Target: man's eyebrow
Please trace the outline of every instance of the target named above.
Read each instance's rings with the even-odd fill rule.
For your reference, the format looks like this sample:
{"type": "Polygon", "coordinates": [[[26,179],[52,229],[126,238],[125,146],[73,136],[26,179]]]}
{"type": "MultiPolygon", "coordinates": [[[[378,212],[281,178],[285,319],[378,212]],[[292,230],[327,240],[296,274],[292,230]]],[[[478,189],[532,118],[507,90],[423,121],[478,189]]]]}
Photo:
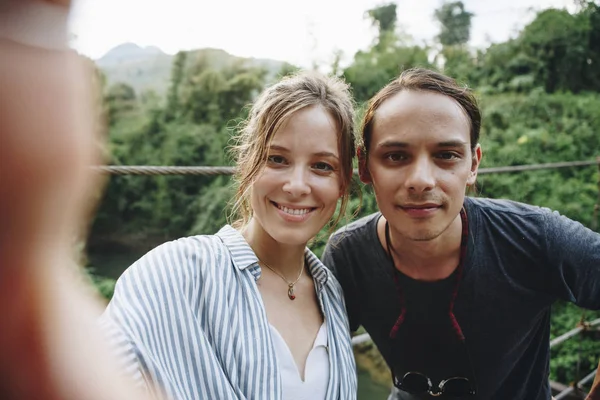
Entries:
{"type": "Polygon", "coordinates": [[[390,140],[388,140],[377,144],[377,147],[382,147],[386,148],[395,147],[409,147],[409,144],[405,142],[396,141],[390,140]]]}
{"type": "MultiPolygon", "coordinates": [[[[377,144],[377,147],[381,147],[385,148],[396,147],[405,148],[410,147],[410,143],[405,142],[389,140],[377,144]]],[[[451,140],[447,141],[440,142],[435,145],[438,147],[464,147],[468,145],[468,143],[462,140],[451,140]]]]}
{"type": "Polygon", "coordinates": [[[438,143],[437,146],[440,147],[464,147],[468,145],[468,143],[462,140],[449,140],[451,141],[446,141],[438,143]]]}

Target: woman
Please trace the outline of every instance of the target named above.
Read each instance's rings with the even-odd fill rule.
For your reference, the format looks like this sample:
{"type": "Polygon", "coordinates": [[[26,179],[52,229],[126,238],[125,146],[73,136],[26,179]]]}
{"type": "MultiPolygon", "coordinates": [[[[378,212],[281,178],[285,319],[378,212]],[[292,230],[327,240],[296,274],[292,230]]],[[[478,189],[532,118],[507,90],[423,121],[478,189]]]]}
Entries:
{"type": "Polygon", "coordinates": [[[352,101],[347,86],[338,80],[311,73],[304,73],[285,79],[264,91],[254,104],[235,148],[238,190],[234,209],[240,217],[233,226],[225,226],[217,234],[189,237],[164,244],[153,250],[130,267],[117,282],[115,294],[103,318],[118,343],[129,368],[140,381],[162,389],[172,399],[351,399],[356,397],[356,374],[345,309],[339,284],[306,245],[332,218],[339,199],[342,203],[336,222],[344,212],[348,200],[354,150],[352,101]]]}

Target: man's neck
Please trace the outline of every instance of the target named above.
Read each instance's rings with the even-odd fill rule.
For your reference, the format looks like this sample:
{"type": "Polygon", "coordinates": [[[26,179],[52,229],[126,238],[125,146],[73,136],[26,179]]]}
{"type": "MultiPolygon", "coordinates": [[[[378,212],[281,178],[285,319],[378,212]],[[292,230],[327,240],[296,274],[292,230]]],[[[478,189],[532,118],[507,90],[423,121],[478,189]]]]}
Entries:
{"type": "MultiPolygon", "coordinates": [[[[443,233],[434,239],[425,241],[419,241],[408,238],[390,225],[389,229],[390,239],[390,247],[395,268],[404,274],[414,279],[428,281],[432,281],[444,279],[451,275],[459,264],[461,247],[462,231],[462,221],[460,215],[457,216],[443,233]]],[[[386,220],[382,215],[377,225],[377,231],[379,239],[384,249],[388,248],[386,240],[385,230],[386,220]]]]}

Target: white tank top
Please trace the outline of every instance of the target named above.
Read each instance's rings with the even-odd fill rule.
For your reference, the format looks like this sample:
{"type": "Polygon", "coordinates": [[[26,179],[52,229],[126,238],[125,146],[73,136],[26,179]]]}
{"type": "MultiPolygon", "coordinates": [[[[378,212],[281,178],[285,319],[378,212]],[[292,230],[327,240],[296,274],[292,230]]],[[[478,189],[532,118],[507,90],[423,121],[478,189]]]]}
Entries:
{"type": "Polygon", "coordinates": [[[285,341],[276,328],[269,324],[271,334],[277,358],[280,366],[283,396],[283,400],[316,400],[325,399],[329,380],[330,373],[327,340],[327,327],[325,321],[321,326],[318,332],[312,348],[307,358],[305,368],[305,380],[301,381],[301,376],[291,352],[285,341]]]}

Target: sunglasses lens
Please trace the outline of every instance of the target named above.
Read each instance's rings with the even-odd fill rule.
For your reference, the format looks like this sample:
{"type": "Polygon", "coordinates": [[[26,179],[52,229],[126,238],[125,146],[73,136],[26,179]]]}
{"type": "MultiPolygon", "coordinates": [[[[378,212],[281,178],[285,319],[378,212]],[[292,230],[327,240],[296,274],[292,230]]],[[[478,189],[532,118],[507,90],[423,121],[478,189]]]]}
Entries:
{"type": "Polygon", "coordinates": [[[444,382],[442,390],[444,396],[449,397],[460,397],[472,394],[473,392],[469,380],[466,378],[460,378],[451,378],[444,382]]]}
{"type": "Polygon", "coordinates": [[[427,377],[419,373],[409,372],[404,376],[400,385],[398,386],[400,389],[413,394],[426,393],[430,389],[430,385],[427,377]]]}

